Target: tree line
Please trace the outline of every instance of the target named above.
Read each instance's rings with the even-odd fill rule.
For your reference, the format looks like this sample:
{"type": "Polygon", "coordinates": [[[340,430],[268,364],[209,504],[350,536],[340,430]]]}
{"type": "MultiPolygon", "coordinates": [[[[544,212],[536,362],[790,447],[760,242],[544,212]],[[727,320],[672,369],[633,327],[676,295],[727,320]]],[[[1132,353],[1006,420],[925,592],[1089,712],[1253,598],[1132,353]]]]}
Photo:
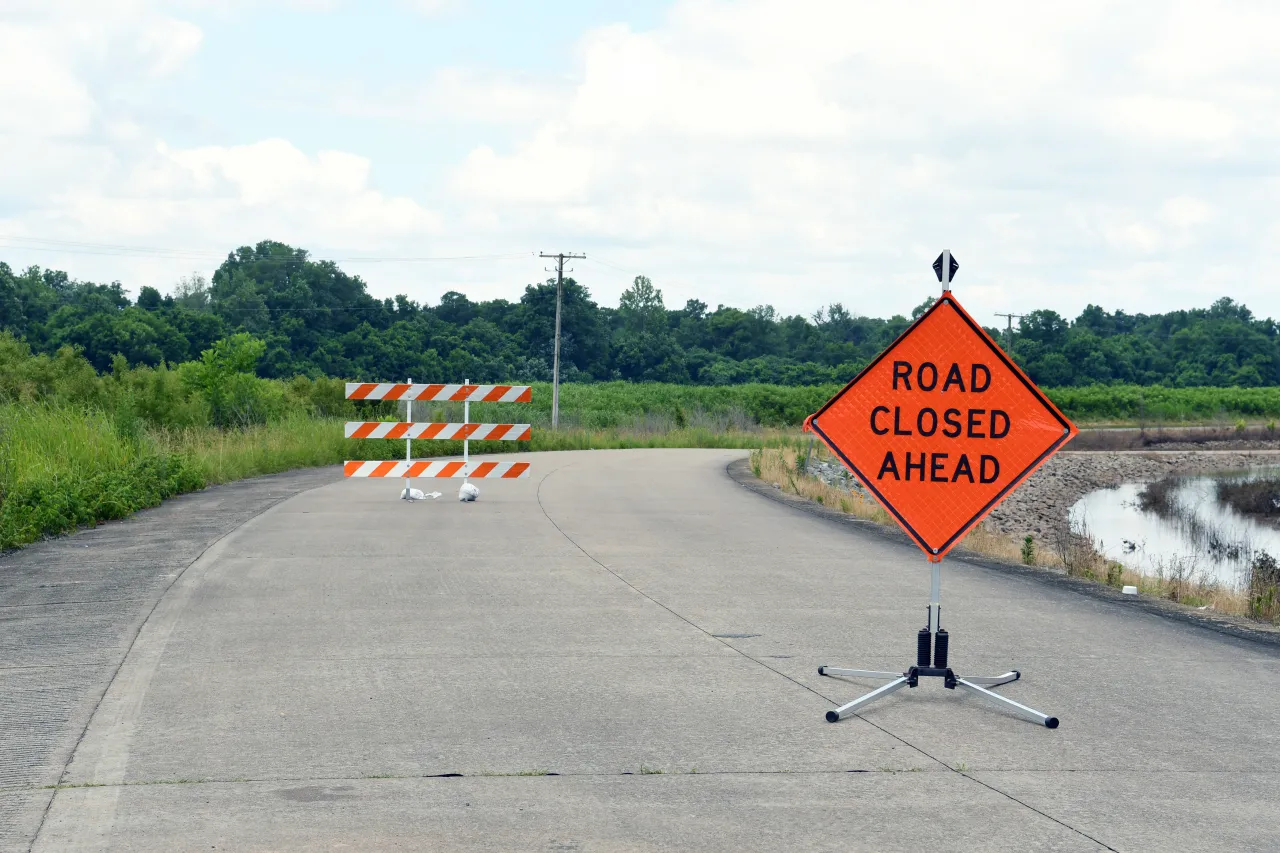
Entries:
{"type": "MultiPolygon", "coordinates": [[[[182,280],[167,293],[145,284],[133,299],[122,284],[74,281],[64,272],[33,267],[17,273],[0,261],[0,325],[39,352],[52,354],[67,346],[78,350],[99,371],[108,371],[118,355],[134,366],[193,361],[220,340],[243,332],[262,342],[257,368],[262,377],[325,376],[366,380],[471,381],[549,381],[551,373],[556,288],[554,280],[526,285],[518,300],[473,301],[451,290],[432,306],[403,297],[375,299],[361,278],[284,243],[266,241],[231,252],[208,281],[198,275],[182,280]]],[[[573,382],[617,380],[713,385],[756,383],[811,385],[847,381],[932,303],[926,298],[909,317],[871,318],[838,301],[807,315],[782,316],[769,304],[743,309],[688,300],[683,307],[667,308],[660,288],[639,275],[614,307],[598,305],[582,282],[566,278],[562,316],[562,379],[573,382]]],[[[1224,296],[1208,308],[1133,315],[1090,305],[1073,321],[1047,309],[1023,316],[1009,341],[1002,329],[988,329],[1039,384],[1057,387],[1118,383],[1178,387],[1280,385],[1280,330],[1274,320],[1255,318],[1248,308],[1224,296]]]]}

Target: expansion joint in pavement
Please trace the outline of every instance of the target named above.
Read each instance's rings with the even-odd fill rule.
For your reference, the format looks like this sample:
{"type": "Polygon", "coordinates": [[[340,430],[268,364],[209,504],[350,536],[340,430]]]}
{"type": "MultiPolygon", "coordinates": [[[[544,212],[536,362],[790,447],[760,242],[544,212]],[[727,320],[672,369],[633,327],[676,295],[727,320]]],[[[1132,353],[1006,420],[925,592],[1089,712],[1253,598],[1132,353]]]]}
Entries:
{"type": "MultiPolygon", "coordinates": [[[[542,488],[548,479],[556,473],[572,466],[566,466],[553,470],[540,479],[536,494],[538,506],[550,524],[575,548],[599,567],[639,595],[699,632],[730,649],[747,660],[779,676],[792,684],[817,696],[833,706],[840,704],[816,689],[796,679],[728,642],[643,590],[594,555],[575,540],[561,527],[551,515],[543,501],[542,488]]],[[[921,747],[865,717],[855,714],[853,716],[949,771],[956,773],[986,789],[1015,803],[1042,817],[1071,831],[1107,850],[1117,853],[1113,848],[1081,830],[1066,823],[991,785],[953,768],[921,747]]]]}
{"type": "MultiPolygon", "coordinates": [[[[34,850],[60,790],[76,787],[121,787],[118,782],[80,786],[67,784],[68,774],[89,733],[99,721],[103,705],[117,684],[126,665],[130,663],[140,640],[153,624],[155,616],[175,588],[191,569],[220,551],[223,544],[238,531],[261,518],[267,513],[294,495],[286,492],[267,503],[260,512],[219,535],[205,546],[194,559],[171,574],[129,640],[123,655],[98,696],[84,726],[79,732],[62,768],[58,784],[43,789],[52,791],[33,833],[28,851],[34,850]]],[[[143,668],[148,670],[140,689],[125,690],[140,694],[130,698],[139,699],[158,660],[158,651],[155,659],[143,668]]],[[[128,742],[126,737],[120,747],[121,754],[114,757],[117,763],[127,759],[128,742]]],[[[132,728],[132,721],[121,728],[128,730],[132,728]]],[[[132,711],[137,712],[136,701],[133,705],[132,711]]],[[[117,770],[123,774],[123,763],[117,770]]],[[[112,736],[108,733],[107,740],[112,741],[112,736]]],[[[121,720],[115,720],[118,728],[121,720]]]]}

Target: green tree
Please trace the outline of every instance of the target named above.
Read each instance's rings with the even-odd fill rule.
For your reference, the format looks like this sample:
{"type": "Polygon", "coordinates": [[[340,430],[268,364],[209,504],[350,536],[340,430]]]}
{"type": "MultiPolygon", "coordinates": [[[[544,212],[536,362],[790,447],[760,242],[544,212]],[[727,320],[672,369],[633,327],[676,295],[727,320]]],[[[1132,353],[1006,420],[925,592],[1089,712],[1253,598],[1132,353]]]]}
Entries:
{"type": "Polygon", "coordinates": [[[184,385],[201,396],[208,407],[209,420],[214,426],[242,428],[265,421],[279,413],[283,402],[277,388],[253,375],[257,364],[265,350],[265,343],[245,333],[238,333],[215,342],[214,346],[202,353],[200,360],[183,364],[180,375],[184,385]]]}
{"type": "Polygon", "coordinates": [[[670,327],[661,291],[654,286],[648,277],[640,275],[635,277],[632,286],[623,292],[618,311],[619,327],[614,336],[614,366],[618,375],[627,380],[679,382],[687,381],[688,373],[681,350],[670,327]]]}

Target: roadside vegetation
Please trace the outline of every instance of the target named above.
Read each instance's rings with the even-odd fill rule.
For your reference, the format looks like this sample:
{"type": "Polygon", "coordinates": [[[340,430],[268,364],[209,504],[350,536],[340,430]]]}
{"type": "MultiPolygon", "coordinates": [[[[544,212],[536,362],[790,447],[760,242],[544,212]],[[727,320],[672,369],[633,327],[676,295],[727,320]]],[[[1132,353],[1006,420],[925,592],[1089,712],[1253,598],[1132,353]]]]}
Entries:
{"type": "MultiPolygon", "coordinates": [[[[417,379],[527,382],[550,379],[556,303],[555,281],[511,282],[510,298],[476,301],[450,290],[433,306],[402,296],[376,299],[365,281],[302,249],[273,240],[234,248],[209,278],[197,273],[176,283],[75,281],[63,271],[35,268],[17,271],[0,261],[0,326],[27,340],[37,352],[53,354],[66,345],[79,346],[97,370],[107,371],[117,353],[136,366],[197,360],[215,341],[243,331],[265,343],[258,375],[285,380],[295,375],[349,377],[375,381],[417,379]]],[[[562,379],[576,384],[617,380],[717,386],[763,383],[816,387],[847,381],[891,342],[934,301],[925,278],[914,310],[883,319],[861,315],[856,304],[831,303],[806,314],[785,315],[770,305],[713,307],[695,298],[668,307],[659,282],[637,275],[615,306],[599,304],[589,292],[593,269],[589,260],[580,268],[584,279],[564,282],[562,379]]],[[[1247,415],[1280,414],[1275,387],[1280,385],[1280,330],[1274,320],[1255,317],[1247,307],[1224,297],[1207,307],[1156,314],[1129,314],[1089,304],[1074,320],[1045,309],[1029,310],[1015,329],[987,329],[1041,387],[1077,389],[1081,417],[1171,418],[1212,416],[1224,409],[1247,415]],[[1264,396],[1197,392],[1191,404],[1156,388],[1270,389],[1264,396]]],[[[864,291],[879,285],[867,280],[856,289],[864,291]]]]}
{"type": "MultiPolygon", "coordinates": [[[[26,343],[0,332],[0,548],[11,548],[87,525],[122,518],[171,496],[214,484],[292,469],[337,464],[347,459],[396,459],[404,457],[404,441],[345,440],[341,425],[347,420],[399,420],[404,416],[395,403],[355,403],[345,399],[344,383],[335,379],[298,377],[287,381],[264,379],[253,373],[264,344],[244,333],[216,342],[198,361],[169,365],[130,367],[121,356],[101,375],[72,347],[52,355],[32,354],[26,343]]],[[[550,432],[550,387],[536,386],[531,405],[472,405],[472,421],[529,422],[535,425],[531,442],[472,442],[472,453],[651,447],[755,448],[797,441],[794,430],[765,425],[738,406],[748,404],[777,423],[785,418],[785,399],[766,390],[738,388],[735,396],[715,399],[691,395],[625,394],[625,383],[612,383],[596,389],[563,388],[561,430],[550,432]]],[[[416,404],[414,420],[462,420],[462,404],[416,404]]],[[[414,458],[460,454],[461,442],[414,442],[414,458]]]]}
{"type": "MultiPolygon", "coordinates": [[[[1195,607],[1280,624],[1280,563],[1264,550],[1250,554],[1247,581],[1238,589],[1215,581],[1189,560],[1166,565],[1155,575],[1142,575],[1098,552],[1087,532],[1072,532],[1065,523],[1042,541],[1005,535],[981,523],[962,540],[959,547],[983,555],[1040,567],[1114,587],[1136,586],[1140,593],[1195,607]]],[[[806,459],[834,460],[821,444],[804,441],[754,450],[749,458],[753,474],[784,492],[798,495],[835,510],[896,529],[896,523],[882,507],[856,485],[844,489],[807,473],[806,459]]],[[[1171,480],[1153,484],[1140,496],[1143,506],[1154,511],[1166,511],[1171,480]]],[[[1274,493],[1264,488],[1257,490],[1269,496],[1274,493]]]]}
{"type": "MultiPolygon", "coordinates": [[[[907,317],[866,318],[836,302],[806,316],[783,316],[766,304],[745,310],[693,301],[669,309],[654,282],[638,275],[615,308],[597,304],[579,281],[564,283],[561,429],[550,432],[550,369],[556,290],[554,282],[528,283],[517,300],[471,301],[462,293],[446,292],[436,306],[371,296],[364,281],[298,248],[268,240],[231,251],[209,280],[193,274],[165,293],[142,285],[134,298],[121,283],[76,282],[63,272],[32,267],[18,273],[0,261],[0,549],[126,514],[178,493],[248,476],[356,459],[402,458],[399,441],[347,441],[340,432],[343,420],[403,419],[397,404],[347,402],[341,379],[510,382],[535,385],[531,404],[472,406],[471,421],[532,423],[532,443],[476,443],[472,452],[647,447],[797,448],[800,423],[930,306],[930,296],[907,317]]],[[[1049,311],[1032,311],[1009,336],[991,331],[1067,415],[1081,423],[1233,425],[1238,438],[1271,437],[1280,418],[1280,327],[1227,298],[1206,309],[1130,316],[1090,305],[1074,322],[1049,311]]],[[[461,421],[461,405],[422,404],[413,411],[417,421],[461,421]]],[[[414,457],[457,455],[459,443],[421,442],[414,457]]]]}
{"type": "MultiPolygon", "coordinates": [[[[341,435],[344,420],[403,420],[403,404],[347,401],[342,380],[323,377],[264,378],[258,374],[267,345],[245,332],[217,340],[194,361],[133,365],[117,354],[101,373],[75,347],[65,346],[53,354],[33,353],[27,342],[0,331],[0,548],[10,548],[81,526],[126,516],[175,494],[241,478],[356,459],[395,459],[403,457],[402,441],[348,440],[341,435]]],[[[790,386],[755,384],[704,386],[614,381],[565,384],[561,390],[561,427],[550,431],[551,384],[536,381],[530,404],[476,404],[471,407],[472,422],[528,422],[534,425],[532,442],[475,442],[473,453],[642,447],[775,448],[792,463],[801,446],[799,426],[838,386],[790,386]]],[[[1264,412],[1280,389],[1196,389],[1160,390],[1165,414],[1211,410],[1214,404],[1245,406],[1264,412]]],[[[415,403],[414,420],[461,421],[462,404],[415,403]]],[[[458,455],[462,446],[458,442],[415,442],[414,458],[458,455]]],[[[1067,408],[1098,409],[1078,388],[1052,392],[1067,408]]],[[[979,529],[969,537],[989,551],[1019,557],[999,538],[979,529]]],[[[788,487],[825,501],[848,502],[805,478],[788,487]]],[[[879,506],[854,502],[845,510],[875,518],[879,506]]]]}
{"type": "Polygon", "coordinates": [[[1280,521],[1280,478],[1263,478],[1240,481],[1224,481],[1217,484],[1217,496],[1220,501],[1231,506],[1242,513],[1275,523],[1280,521]]]}

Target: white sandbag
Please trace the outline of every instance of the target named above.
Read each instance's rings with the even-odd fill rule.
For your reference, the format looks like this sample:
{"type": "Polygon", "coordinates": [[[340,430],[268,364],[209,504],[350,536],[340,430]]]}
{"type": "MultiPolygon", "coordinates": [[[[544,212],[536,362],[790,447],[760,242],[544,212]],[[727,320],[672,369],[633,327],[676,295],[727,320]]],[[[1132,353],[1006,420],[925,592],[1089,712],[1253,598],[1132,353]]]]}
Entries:
{"type": "Polygon", "coordinates": [[[478,488],[472,484],[468,483],[464,483],[460,488],[459,495],[459,501],[464,502],[473,502],[478,498],[479,492],[478,488]]]}
{"type": "Polygon", "coordinates": [[[438,492],[426,493],[418,489],[412,488],[406,488],[402,493],[401,498],[405,500],[414,501],[439,498],[442,494],[438,492]]]}

